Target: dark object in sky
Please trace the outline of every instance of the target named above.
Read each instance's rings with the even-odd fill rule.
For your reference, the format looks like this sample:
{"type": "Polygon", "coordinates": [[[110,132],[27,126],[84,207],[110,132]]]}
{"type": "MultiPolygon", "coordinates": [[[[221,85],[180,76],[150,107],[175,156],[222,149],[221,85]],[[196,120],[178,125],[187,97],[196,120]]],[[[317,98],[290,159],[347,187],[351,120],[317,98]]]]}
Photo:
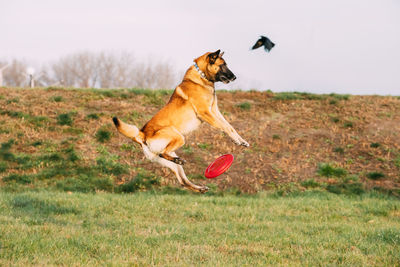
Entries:
{"type": "Polygon", "coordinates": [[[264,36],[261,36],[259,40],[256,42],[252,48],[252,50],[256,49],[262,46],[264,46],[265,51],[269,52],[275,45],[271,40],[264,36]]]}

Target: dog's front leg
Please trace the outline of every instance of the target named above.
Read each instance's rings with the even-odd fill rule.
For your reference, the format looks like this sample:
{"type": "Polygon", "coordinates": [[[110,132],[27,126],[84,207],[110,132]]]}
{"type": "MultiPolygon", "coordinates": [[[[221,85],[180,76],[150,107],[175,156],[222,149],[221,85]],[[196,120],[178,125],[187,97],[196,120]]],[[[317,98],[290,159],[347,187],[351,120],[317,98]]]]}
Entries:
{"type": "Polygon", "coordinates": [[[212,109],[212,111],[215,115],[215,116],[219,118],[220,121],[223,121],[224,124],[226,124],[230,132],[232,132],[233,136],[235,136],[235,138],[233,138],[231,137],[236,144],[246,146],[244,147],[249,147],[249,143],[242,138],[233,127],[234,126],[231,126],[229,122],[226,121],[226,120],[220,112],[216,105],[215,104],[215,108],[212,109]],[[236,141],[237,139],[238,141],[238,142],[236,141]]]}
{"type": "Polygon", "coordinates": [[[225,119],[219,111],[218,109],[217,112],[210,112],[206,111],[199,114],[200,119],[221,130],[228,134],[235,144],[240,145],[247,147],[249,146],[249,143],[244,140],[236,131],[225,119]]]}
{"type": "MultiPolygon", "coordinates": [[[[211,107],[211,112],[213,115],[213,116],[218,118],[226,127],[231,134],[232,135],[229,135],[232,139],[237,145],[242,145],[246,147],[250,146],[249,145],[249,143],[242,138],[230,124],[226,120],[219,110],[218,105],[218,101],[216,95],[215,96],[215,97],[211,107]]],[[[227,133],[229,133],[228,132],[224,131],[227,133]]]]}

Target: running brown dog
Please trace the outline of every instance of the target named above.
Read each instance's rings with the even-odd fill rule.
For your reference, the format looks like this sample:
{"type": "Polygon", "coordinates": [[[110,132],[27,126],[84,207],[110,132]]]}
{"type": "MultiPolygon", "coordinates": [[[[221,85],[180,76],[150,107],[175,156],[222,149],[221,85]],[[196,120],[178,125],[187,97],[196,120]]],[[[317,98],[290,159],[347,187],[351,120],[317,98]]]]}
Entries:
{"type": "Polygon", "coordinates": [[[142,146],[145,156],[149,159],[171,169],[175,174],[180,184],[185,187],[194,191],[203,193],[208,191],[208,187],[194,184],[187,178],[182,166],[186,162],[177,156],[175,151],[182,146],[186,142],[184,136],[197,128],[202,122],[206,122],[219,129],[225,132],[236,144],[248,147],[249,145],[235,130],[225,119],[218,109],[216,92],[213,84],[220,81],[224,83],[228,83],[236,79],[235,75],[229,70],[225,61],[222,57],[223,53],[218,50],[214,53],[209,52],[199,57],[194,60],[194,65],[189,68],[185,74],[182,83],[176,88],[167,104],[148,122],[147,122],[140,131],[136,126],[125,123],[114,116],[113,121],[119,132],[142,146]]]}

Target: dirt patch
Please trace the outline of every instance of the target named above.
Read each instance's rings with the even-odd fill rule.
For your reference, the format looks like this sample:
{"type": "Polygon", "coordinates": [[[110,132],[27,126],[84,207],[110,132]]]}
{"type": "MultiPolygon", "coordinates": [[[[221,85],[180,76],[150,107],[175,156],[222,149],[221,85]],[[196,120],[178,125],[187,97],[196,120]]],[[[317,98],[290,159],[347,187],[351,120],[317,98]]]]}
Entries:
{"type": "MultiPolygon", "coordinates": [[[[227,119],[250,144],[249,148],[235,146],[226,135],[207,125],[203,124],[200,129],[187,137],[186,141],[187,147],[179,149],[178,154],[187,161],[185,168],[187,174],[198,183],[215,183],[222,189],[236,187],[245,192],[253,192],[269,188],[283,183],[296,182],[312,179],[324,182],[324,177],[318,176],[316,171],[320,163],[329,163],[347,170],[348,174],[358,176],[360,181],[369,187],[400,188],[400,99],[395,97],[367,96],[351,96],[346,99],[331,95],[284,100],[277,98],[270,92],[218,92],[220,110],[227,119]],[[205,169],[212,160],[225,153],[235,154],[235,160],[229,171],[220,177],[212,180],[202,178],[205,169]],[[381,172],[385,178],[375,181],[367,178],[368,172],[381,172]]],[[[168,101],[170,95],[154,95],[135,94],[127,90],[117,90],[112,94],[99,93],[100,90],[28,89],[0,88],[0,143],[13,139],[17,141],[13,148],[14,152],[31,154],[40,152],[44,148],[32,146],[33,142],[42,141],[56,145],[67,142],[73,143],[85,162],[95,161],[102,148],[119,157],[119,162],[130,165],[130,173],[115,178],[116,182],[130,180],[139,170],[144,169],[163,177],[162,184],[176,184],[175,178],[168,169],[163,169],[145,159],[140,150],[131,145],[130,141],[117,133],[113,128],[111,117],[117,116],[140,127],[160,109],[160,104],[168,101]],[[103,144],[96,140],[96,133],[100,128],[111,132],[111,139],[103,144]],[[58,115],[70,113],[73,120],[73,125],[59,125],[57,121],[58,115]],[[61,97],[61,101],[55,101],[56,97],[61,97]]],[[[16,173],[24,170],[11,170],[16,173]]]]}

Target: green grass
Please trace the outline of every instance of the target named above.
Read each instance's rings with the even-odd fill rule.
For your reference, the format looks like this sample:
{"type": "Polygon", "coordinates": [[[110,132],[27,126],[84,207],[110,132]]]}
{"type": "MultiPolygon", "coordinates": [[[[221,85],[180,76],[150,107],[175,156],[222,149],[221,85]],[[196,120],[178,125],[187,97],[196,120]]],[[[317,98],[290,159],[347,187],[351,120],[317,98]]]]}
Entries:
{"type": "Polygon", "coordinates": [[[128,92],[134,95],[144,95],[145,97],[145,103],[157,106],[160,106],[165,104],[165,99],[164,101],[163,96],[171,95],[173,91],[174,90],[167,90],[163,89],[157,90],[145,89],[136,88],[128,90],[128,92]]]}
{"type": "Polygon", "coordinates": [[[89,119],[98,120],[100,118],[99,114],[93,113],[91,113],[87,115],[86,118],[89,119]]]}
{"type": "Polygon", "coordinates": [[[152,174],[138,173],[135,178],[130,181],[126,183],[122,184],[116,188],[116,191],[122,193],[130,193],[142,190],[148,190],[153,189],[153,186],[158,185],[160,184],[159,179],[158,177],[152,174]]]}
{"type": "Polygon", "coordinates": [[[7,104],[15,103],[19,103],[19,98],[12,98],[14,99],[9,99],[7,100],[7,104]]]}
{"type": "Polygon", "coordinates": [[[323,164],[319,164],[318,167],[317,173],[321,176],[328,177],[342,177],[346,175],[347,173],[346,169],[334,167],[327,163],[321,163],[323,164]]]}
{"type": "Polygon", "coordinates": [[[329,94],[316,94],[304,92],[281,92],[279,93],[273,93],[273,99],[276,100],[329,100],[329,104],[335,105],[339,102],[338,101],[344,100],[348,100],[351,96],[347,94],[337,94],[333,93],[329,94]]]}
{"type": "Polygon", "coordinates": [[[338,94],[332,93],[330,94],[329,95],[329,96],[337,100],[347,100],[351,97],[350,96],[349,94],[338,94]]]}
{"type": "Polygon", "coordinates": [[[326,190],[329,192],[337,194],[356,195],[360,195],[365,193],[365,191],[364,187],[362,183],[357,183],[339,182],[341,183],[334,184],[330,184],[326,186],[326,190]]]}
{"type": "Polygon", "coordinates": [[[320,184],[313,179],[308,179],[310,180],[306,180],[302,182],[301,181],[301,186],[308,188],[315,188],[320,187],[320,184]]]}
{"type": "Polygon", "coordinates": [[[372,143],[371,142],[370,147],[375,148],[377,148],[381,146],[380,143],[372,143]]]}
{"type": "Polygon", "coordinates": [[[197,146],[201,149],[206,150],[210,150],[213,146],[212,144],[206,143],[198,143],[197,146]]]}
{"type": "Polygon", "coordinates": [[[32,154],[15,153],[12,149],[15,141],[12,139],[1,144],[0,151],[0,169],[2,185],[2,189],[8,191],[22,191],[28,189],[53,189],[62,191],[83,192],[94,192],[100,190],[110,192],[120,191],[114,180],[128,174],[129,170],[128,166],[119,162],[119,157],[103,149],[100,153],[95,162],[89,162],[82,161],[82,156],[73,148],[75,147],[67,142],[59,145],[55,151],[32,154]],[[12,173],[7,173],[8,170],[12,173]]]}
{"type": "Polygon", "coordinates": [[[193,154],[193,148],[189,145],[183,145],[182,147],[182,151],[186,154],[193,154]]]}
{"type": "Polygon", "coordinates": [[[379,172],[370,172],[366,174],[367,177],[372,180],[379,180],[384,178],[386,176],[383,173],[379,172]]]}
{"type": "Polygon", "coordinates": [[[354,126],[352,122],[346,122],[342,125],[346,128],[353,128],[353,126],[354,126]]]}
{"type": "Polygon", "coordinates": [[[53,96],[53,98],[52,96],[50,100],[54,101],[55,102],[59,102],[63,101],[63,97],[61,96],[53,96]]]}
{"type": "Polygon", "coordinates": [[[400,169],[400,156],[397,156],[395,160],[394,161],[396,167],[400,169]]]}
{"type": "Polygon", "coordinates": [[[31,145],[35,147],[40,146],[44,143],[42,142],[44,141],[38,140],[31,143],[31,145]]]}
{"type": "Polygon", "coordinates": [[[278,140],[282,138],[277,134],[273,134],[272,137],[273,139],[278,140]]]}
{"type": "Polygon", "coordinates": [[[30,123],[34,126],[42,127],[44,123],[48,123],[49,122],[49,118],[45,116],[35,116],[25,113],[19,111],[3,110],[2,111],[0,107],[0,115],[6,115],[10,117],[15,118],[23,119],[30,123]]]}
{"type": "Polygon", "coordinates": [[[335,147],[333,150],[335,153],[344,154],[344,149],[341,147],[335,147]]]}
{"type": "Polygon", "coordinates": [[[61,114],[57,116],[57,123],[60,125],[67,125],[71,126],[73,123],[73,119],[71,113],[63,113],[65,114],[61,114]]]}
{"type": "Polygon", "coordinates": [[[133,94],[136,95],[154,96],[161,95],[170,95],[172,94],[174,90],[164,89],[160,89],[156,90],[139,88],[131,88],[133,89],[129,89],[128,92],[133,94]]]}
{"type": "Polygon", "coordinates": [[[251,104],[248,102],[243,102],[238,104],[235,106],[243,110],[250,110],[251,108],[251,104]]]}
{"type": "Polygon", "coordinates": [[[337,123],[341,120],[339,118],[335,117],[330,117],[330,120],[335,123],[337,123]]]}
{"type": "Polygon", "coordinates": [[[202,195],[171,193],[166,194],[154,193],[119,194],[100,193],[96,194],[71,193],[39,192],[11,193],[0,192],[0,206],[2,211],[0,217],[0,266],[74,265],[145,266],[335,266],[396,266],[400,261],[400,241],[399,218],[400,203],[395,199],[371,194],[360,197],[349,197],[314,191],[281,197],[275,195],[259,194],[255,196],[243,196],[227,195],[223,197],[202,195]]]}
{"type": "Polygon", "coordinates": [[[0,161],[0,173],[2,173],[6,171],[8,167],[7,163],[3,161],[0,161]]]}
{"type": "Polygon", "coordinates": [[[97,131],[95,135],[97,141],[101,142],[102,143],[109,141],[111,137],[111,132],[107,130],[101,129],[97,131]]]}

